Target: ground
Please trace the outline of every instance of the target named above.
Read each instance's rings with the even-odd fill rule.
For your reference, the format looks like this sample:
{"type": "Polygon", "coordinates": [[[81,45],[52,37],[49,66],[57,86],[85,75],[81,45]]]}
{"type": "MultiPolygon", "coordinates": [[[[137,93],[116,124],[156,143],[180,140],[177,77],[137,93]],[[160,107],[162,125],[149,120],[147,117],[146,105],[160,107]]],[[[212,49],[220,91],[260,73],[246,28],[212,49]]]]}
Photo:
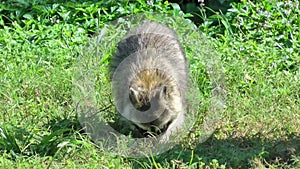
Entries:
{"type": "MultiPolygon", "coordinates": [[[[299,1],[268,1],[232,3],[226,14],[222,12],[216,12],[208,17],[203,12],[184,14],[176,4],[159,1],[148,3],[137,1],[133,3],[127,1],[121,2],[109,1],[105,2],[73,1],[66,3],[51,3],[51,1],[15,1],[11,2],[7,0],[0,3],[0,113],[0,168],[165,168],[300,168],[300,91],[299,18],[299,1]],[[125,15],[143,12],[145,11],[160,12],[189,19],[193,14],[201,16],[203,20],[198,23],[198,28],[213,46],[223,66],[226,92],[225,109],[219,116],[215,131],[205,142],[196,144],[185,142],[162,154],[145,158],[127,158],[116,155],[98,146],[85,134],[76,117],[76,107],[72,99],[74,68],[82,50],[91,37],[101,30],[103,24],[125,15]]],[[[208,97],[210,93],[209,81],[203,73],[195,79],[203,96],[208,97]]],[[[194,57],[190,57],[190,71],[195,74],[197,70],[206,71],[194,66],[201,62],[194,57]]],[[[108,84],[106,72],[101,72],[97,81],[108,84]]],[[[207,48],[204,46],[185,46],[187,53],[195,48],[207,48]]],[[[103,107],[103,111],[108,111],[113,107],[103,107]]],[[[102,61],[108,63],[110,59],[102,61]]]]}

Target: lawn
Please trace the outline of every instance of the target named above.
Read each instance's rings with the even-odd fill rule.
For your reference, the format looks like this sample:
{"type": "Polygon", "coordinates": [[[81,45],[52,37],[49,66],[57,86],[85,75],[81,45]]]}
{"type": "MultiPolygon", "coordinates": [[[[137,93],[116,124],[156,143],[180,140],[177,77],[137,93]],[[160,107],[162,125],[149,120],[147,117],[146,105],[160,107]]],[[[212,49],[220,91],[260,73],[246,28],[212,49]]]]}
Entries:
{"type": "MultiPolygon", "coordinates": [[[[0,168],[300,168],[300,38],[299,1],[278,2],[274,0],[246,1],[231,4],[226,13],[205,8],[197,8],[189,13],[184,13],[177,4],[161,1],[110,1],[100,2],[89,0],[59,1],[43,0],[5,0],[0,2],[0,164],[0,168]],[[94,44],[95,37],[99,37],[104,26],[119,18],[140,13],[147,13],[147,17],[154,18],[154,13],[164,14],[187,21],[194,20],[193,15],[197,17],[197,31],[204,33],[188,36],[192,38],[182,42],[189,60],[191,76],[198,91],[199,100],[195,128],[184,141],[164,153],[143,158],[122,157],[96,144],[83,130],[78,119],[76,103],[74,101],[74,80],[78,80],[90,68],[82,63],[82,58],[100,53],[105,56],[89,64],[104,65],[93,71],[97,106],[113,121],[114,106],[110,101],[110,87],[108,73],[104,67],[109,64],[109,57],[113,52],[118,38],[114,32],[119,30],[107,29],[107,33],[98,48],[94,44]],[[201,125],[209,111],[208,103],[213,93],[211,89],[215,85],[213,77],[217,77],[217,84],[222,84],[226,97],[222,98],[225,107],[214,115],[216,122],[210,127],[215,130],[205,139],[199,140],[201,136],[201,125]],[[194,55],[199,50],[206,54],[200,58],[194,55]],[[212,61],[218,64],[205,65],[212,61]],[[212,15],[205,15],[207,10],[212,15]]],[[[173,25],[178,32],[185,29],[182,23],[173,25]]]]}

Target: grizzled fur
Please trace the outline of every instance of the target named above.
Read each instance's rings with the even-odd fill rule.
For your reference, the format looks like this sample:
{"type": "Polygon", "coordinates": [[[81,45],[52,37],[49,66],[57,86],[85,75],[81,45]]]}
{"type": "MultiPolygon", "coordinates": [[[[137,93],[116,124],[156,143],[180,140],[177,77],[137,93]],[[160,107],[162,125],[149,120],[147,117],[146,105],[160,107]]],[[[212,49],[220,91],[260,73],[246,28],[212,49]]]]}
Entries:
{"type": "Polygon", "coordinates": [[[175,33],[167,27],[159,23],[146,20],[143,24],[129,32],[125,38],[119,42],[117,49],[111,61],[111,71],[113,94],[116,100],[118,111],[141,131],[142,134],[152,132],[155,134],[161,134],[160,139],[163,141],[167,141],[172,132],[177,130],[183,124],[186,106],[185,99],[188,82],[188,69],[185,55],[175,33]]]}

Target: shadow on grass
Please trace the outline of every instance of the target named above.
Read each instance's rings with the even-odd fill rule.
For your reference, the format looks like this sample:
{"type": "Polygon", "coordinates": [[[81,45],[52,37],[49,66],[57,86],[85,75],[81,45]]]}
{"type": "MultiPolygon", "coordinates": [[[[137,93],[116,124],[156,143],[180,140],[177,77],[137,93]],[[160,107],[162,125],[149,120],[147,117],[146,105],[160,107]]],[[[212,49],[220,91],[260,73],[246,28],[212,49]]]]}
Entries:
{"type": "MultiPolygon", "coordinates": [[[[217,13],[221,13],[220,12],[224,14],[227,13],[228,9],[230,9],[232,3],[238,3],[241,1],[239,0],[197,0],[199,1],[193,0],[169,0],[169,2],[175,3],[179,4],[180,8],[186,13],[190,13],[194,16],[190,19],[197,25],[203,23],[203,17],[209,17],[217,13]]],[[[213,24],[217,24],[217,21],[216,19],[215,21],[216,23],[213,24]]]]}
{"type": "Polygon", "coordinates": [[[0,154],[5,152],[11,154],[10,159],[14,160],[19,156],[29,157],[37,155],[42,156],[54,156],[56,152],[57,152],[59,148],[59,144],[73,137],[77,133],[83,134],[83,130],[81,128],[80,124],[76,118],[70,119],[63,118],[58,118],[50,120],[47,124],[43,126],[45,131],[41,133],[42,132],[34,133],[37,131],[30,131],[27,129],[11,126],[0,127],[0,154]]]}
{"type": "MultiPolygon", "coordinates": [[[[296,156],[300,156],[300,137],[293,134],[289,134],[286,139],[278,140],[269,140],[262,138],[230,138],[222,140],[217,139],[213,137],[201,144],[197,145],[194,149],[194,154],[192,157],[192,150],[188,149],[185,149],[180,146],[178,146],[171,150],[162,154],[155,158],[156,163],[164,164],[166,162],[170,164],[175,162],[175,166],[179,166],[181,164],[192,164],[199,163],[196,165],[200,165],[200,162],[204,162],[208,166],[213,160],[217,160],[219,164],[226,164],[226,168],[230,167],[235,168],[250,168],[253,164],[253,160],[258,159],[262,161],[263,163],[268,165],[289,166],[289,167],[293,166],[295,162],[293,158],[296,156]]],[[[139,164],[134,164],[135,168],[139,168],[141,164],[141,161],[149,162],[149,159],[140,159],[139,164]]]]}
{"type": "MultiPolygon", "coordinates": [[[[122,1],[108,1],[82,0],[75,0],[71,1],[63,0],[47,0],[25,1],[19,1],[3,0],[0,4],[0,13],[3,17],[2,18],[4,25],[11,25],[17,21],[21,26],[25,26],[24,22],[28,19],[43,18],[50,18],[54,20],[62,22],[71,23],[77,25],[78,23],[85,24],[85,21],[89,19],[89,16],[93,16],[90,19],[99,17],[97,13],[100,9],[109,9],[113,7],[128,5],[127,3],[122,1]],[[64,13],[64,11],[70,11],[75,14],[64,13]]],[[[192,20],[197,24],[203,23],[203,15],[208,17],[218,12],[226,13],[231,6],[231,3],[235,2],[236,3],[240,2],[240,0],[205,0],[201,1],[191,0],[170,0],[167,2],[177,3],[180,7],[183,12],[193,14],[192,20]]],[[[105,10],[104,14],[105,13],[112,15],[119,15],[119,17],[127,14],[133,11],[118,12],[111,10],[105,10]]],[[[129,5],[136,4],[142,5],[145,3],[135,2],[133,1],[128,3],[129,5]]],[[[43,20],[43,24],[54,24],[48,21],[43,20]]],[[[153,5],[148,4],[143,7],[148,8],[152,8],[153,5]]],[[[0,24],[0,29],[4,26],[0,24]]],[[[123,6],[120,11],[124,10],[123,6]]],[[[108,18],[103,18],[104,21],[108,18]]]]}
{"type": "MultiPolygon", "coordinates": [[[[281,138],[285,138],[286,139],[270,140],[262,137],[250,138],[237,138],[217,139],[214,137],[209,138],[206,142],[198,145],[194,148],[194,156],[191,149],[186,149],[181,146],[177,146],[166,152],[157,156],[153,157],[156,163],[160,163],[162,166],[166,165],[171,166],[173,165],[178,166],[182,164],[195,164],[200,165],[200,162],[204,162],[208,166],[213,160],[217,160],[219,164],[226,164],[226,167],[239,168],[249,168],[253,164],[253,160],[258,159],[262,161],[266,164],[282,166],[282,165],[292,167],[294,162],[294,157],[300,157],[300,136],[295,134],[291,134],[281,138]]],[[[42,156],[54,156],[58,149],[58,145],[64,141],[70,139],[77,139],[73,137],[76,133],[85,134],[76,118],[70,119],[64,119],[58,118],[49,121],[44,127],[49,129],[47,133],[39,138],[31,144],[30,142],[35,137],[30,132],[23,129],[5,130],[1,129],[0,142],[0,152],[6,151],[12,153],[11,159],[14,159],[20,155],[29,157],[37,155],[42,156]],[[22,146],[26,146],[25,150],[22,146]]],[[[140,159],[126,159],[133,163],[133,168],[139,168],[151,165],[149,164],[151,160],[146,158],[140,159]]]]}

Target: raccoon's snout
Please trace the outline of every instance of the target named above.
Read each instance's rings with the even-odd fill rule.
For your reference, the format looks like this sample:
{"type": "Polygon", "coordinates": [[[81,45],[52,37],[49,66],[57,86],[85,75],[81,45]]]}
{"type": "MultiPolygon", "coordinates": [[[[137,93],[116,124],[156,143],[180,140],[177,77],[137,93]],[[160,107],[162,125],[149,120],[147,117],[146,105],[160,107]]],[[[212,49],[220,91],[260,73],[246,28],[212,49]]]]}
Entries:
{"type": "Polygon", "coordinates": [[[148,103],[145,103],[140,106],[135,106],[136,109],[140,111],[145,111],[149,110],[151,106],[150,102],[146,102],[148,103]]]}

